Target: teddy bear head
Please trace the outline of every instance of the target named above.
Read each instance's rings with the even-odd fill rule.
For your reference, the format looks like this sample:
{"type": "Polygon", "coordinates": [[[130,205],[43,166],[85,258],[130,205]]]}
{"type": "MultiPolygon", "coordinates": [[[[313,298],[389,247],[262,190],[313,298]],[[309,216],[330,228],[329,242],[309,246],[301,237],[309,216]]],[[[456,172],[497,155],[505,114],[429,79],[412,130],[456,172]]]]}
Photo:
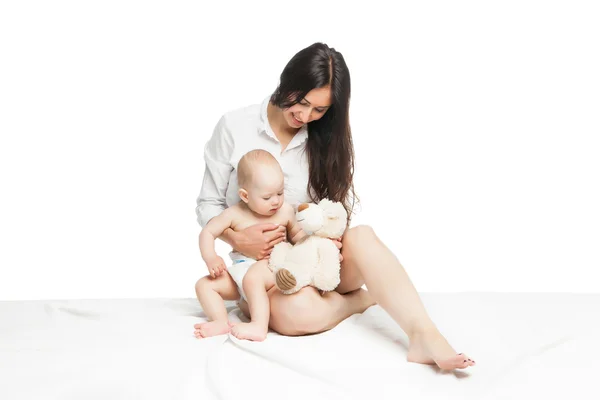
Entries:
{"type": "Polygon", "coordinates": [[[327,199],[323,199],[318,204],[308,203],[299,204],[296,215],[297,221],[305,233],[309,235],[314,235],[327,238],[340,238],[343,234],[347,226],[347,214],[342,204],[338,202],[333,202],[327,199]]]}

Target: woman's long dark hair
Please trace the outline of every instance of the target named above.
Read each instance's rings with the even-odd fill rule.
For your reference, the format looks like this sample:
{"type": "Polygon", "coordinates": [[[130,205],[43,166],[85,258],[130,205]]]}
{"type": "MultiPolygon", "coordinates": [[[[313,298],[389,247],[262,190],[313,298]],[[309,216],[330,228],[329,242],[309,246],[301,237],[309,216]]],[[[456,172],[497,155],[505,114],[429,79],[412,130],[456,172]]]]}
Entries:
{"type": "Polygon", "coordinates": [[[332,105],[319,120],[308,123],[308,136],[306,148],[309,162],[309,175],[308,192],[312,201],[316,202],[324,198],[343,203],[349,218],[358,199],[354,191],[353,179],[354,167],[354,152],[349,121],[349,105],[351,88],[349,71],[341,53],[323,43],[316,43],[297,53],[287,64],[280,77],[280,83],[270,99],[271,103],[281,108],[288,108],[299,102],[313,89],[330,86],[332,105]]]}

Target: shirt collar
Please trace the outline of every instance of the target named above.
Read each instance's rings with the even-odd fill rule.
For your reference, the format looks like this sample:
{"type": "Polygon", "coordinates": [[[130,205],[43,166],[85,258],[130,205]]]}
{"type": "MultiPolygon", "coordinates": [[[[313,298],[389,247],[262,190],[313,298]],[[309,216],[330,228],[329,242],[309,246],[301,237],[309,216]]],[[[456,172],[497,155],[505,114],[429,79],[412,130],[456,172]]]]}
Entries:
{"type": "MultiPolygon", "coordinates": [[[[267,110],[270,99],[270,96],[263,100],[261,107],[260,120],[261,118],[261,131],[273,139],[279,142],[268,121],[267,110]]],[[[307,140],[308,134],[308,129],[305,123],[296,134],[288,146],[288,149],[299,146],[307,140]]]]}

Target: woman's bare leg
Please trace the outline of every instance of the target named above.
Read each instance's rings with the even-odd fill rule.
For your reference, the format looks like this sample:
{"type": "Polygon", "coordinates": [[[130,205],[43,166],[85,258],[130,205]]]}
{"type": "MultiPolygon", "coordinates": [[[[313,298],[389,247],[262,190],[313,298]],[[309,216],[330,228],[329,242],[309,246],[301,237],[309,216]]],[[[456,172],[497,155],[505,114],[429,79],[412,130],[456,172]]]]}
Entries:
{"type": "Polygon", "coordinates": [[[297,293],[290,295],[284,295],[275,287],[269,293],[271,301],[271,312],[270,327],[281,334],[289,336],[295,336],[323,332],[333,328],[351,315],[364,312],[369,307],[375,304],[366,290],[359,289],[344,295],[334,292],[327,292],[321,295],[317,290],[311,287],[305,287],[297,293]]]}
{"type": "Polygon", "coordinates": [[[463,354],[457,354],[439,331],[429,316],[414,286],[405,270],[393,253],[385,246],[369,226],[359,226],[348,231],[343,240],[344,272],[346,280],[338,289],[342,291],[360,283],[362,277],[372,297],[400,326],[406,333],[411,341],[408,354],[408,361],[430,364],[436,364],[443,369],[465,368],[476,363],[463,354]]]}
{"type": "Polygon", "coordinates": [[[376,301],[381,305],[409,336],[410,342],[408,361],[429,364],[436,363],[442,369],[462,368],[475,364],[466,356],[455,352],[432,322],[416,290],[404,269],[397,259],[368,226],[358,226],[348,231],[343,238],[342,254],[344,258],[341,273],[342,281],[336,291],[345,294],[341,297],[332,292],[328,298],[322,297],[312,288],[305,288],[295,295],[286,296],[276,292],[271,295],[271,328],[284,335],[299,335],[319,332],[330,329],[352,314],[362,312],[376,301]],[[358,290],[365,282],[369,292],[358,290]],[[312,310],[308,314],[305,310],[312,310]]]}
{"type": "MultiPolygon", "coordinates": [[[[275,287],[268,292],[271,312],[269,323],[269,327],[280,334],[288,336],[298,336],[323,332],[331,329],[347,318],[354,314],[363,312],[374,303],[366,290],[361,289],[342,295],[336,292],[332,292],[321,294],[315,289],[311,287],[305,287],[297,293],[290,295],[284,295],[275,287]]],[[[247,302],[240,300],[239,306],[244,315],[250,319],[250,310],[247,302]]]]}

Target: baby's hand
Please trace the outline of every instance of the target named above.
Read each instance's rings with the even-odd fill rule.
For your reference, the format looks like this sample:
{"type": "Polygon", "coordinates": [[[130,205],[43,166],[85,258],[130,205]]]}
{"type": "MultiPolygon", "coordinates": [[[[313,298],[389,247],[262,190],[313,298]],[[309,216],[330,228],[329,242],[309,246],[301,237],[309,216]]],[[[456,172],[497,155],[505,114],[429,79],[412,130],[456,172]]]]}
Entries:
{"type": "Polygon", "coordinates": [[[222,273],[226,268],[224,260],[219,256],[217,255],[216,257],[206,261],[207,267],[210,274],[213,278],[220,276],[222,273]]]}

